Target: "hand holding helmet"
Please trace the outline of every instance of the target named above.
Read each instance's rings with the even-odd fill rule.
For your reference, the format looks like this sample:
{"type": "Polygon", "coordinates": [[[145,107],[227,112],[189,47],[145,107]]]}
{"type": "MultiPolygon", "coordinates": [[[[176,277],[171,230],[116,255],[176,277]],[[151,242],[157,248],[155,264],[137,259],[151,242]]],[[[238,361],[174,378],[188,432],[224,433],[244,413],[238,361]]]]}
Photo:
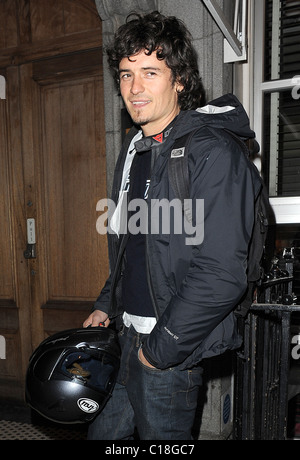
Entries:
{"type": "Polygon", "coordinates": [[[26,400],[28,405],[45,417],[53,421],[61,423],[83,423],[92,421],[102,410],[111,395],[116,380],[119,367],[120,351],[117,336],[114,330],[106,327],[93,327],[91,328],[72,329],[55,334],[42,342],[30,358],[26,379],[26,400]]]}
{"type": "Polygon", "coordinates": [[[107,327],[110,323],[107,313],[104,312],[99,310],[96,310],[90,314],[88,318],[84,321],[83,326],[85,328],[91,326],[91,327],[102,326],[107,327]]]}

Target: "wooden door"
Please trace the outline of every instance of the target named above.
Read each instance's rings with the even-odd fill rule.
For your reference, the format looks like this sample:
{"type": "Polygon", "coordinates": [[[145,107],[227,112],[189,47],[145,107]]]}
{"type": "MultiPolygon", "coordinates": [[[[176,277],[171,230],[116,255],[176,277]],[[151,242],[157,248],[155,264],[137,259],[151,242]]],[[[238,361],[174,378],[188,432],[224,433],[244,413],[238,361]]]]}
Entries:
{"type": "Polygon", "coordinates": [[[101,48],[33,61],[8,68],[6,72],[8,103],[1,101],[0,110],[0,172],[1,176],[0,187],[0,255],[1,259],[0,280],[0,334],[6,339],[6,359],[0,361],[0,396],[21,397],[24,387],[24,377],[30,354],[45,337],[57,331],[80,326],[87,315],[108,274],[108,264],[106,238],[96,232],[96,204],[99,199],[106,197],[106,173],[101,52],[101,48]],[[27,222],[35,223],[35,245],[32,259],[26,251],[28,239],[27,222]]]}

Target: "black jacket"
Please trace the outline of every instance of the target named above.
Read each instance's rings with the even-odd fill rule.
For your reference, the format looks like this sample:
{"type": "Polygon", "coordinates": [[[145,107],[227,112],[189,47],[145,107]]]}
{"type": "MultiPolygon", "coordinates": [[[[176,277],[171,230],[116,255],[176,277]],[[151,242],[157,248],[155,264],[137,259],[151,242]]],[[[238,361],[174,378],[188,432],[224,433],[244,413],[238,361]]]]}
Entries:
{"type": "MultiPolygon", "coordinates": [[[[255,137],[249,126],[249,120],[239,101],[232,94],[212,101],[211,105],[218,107],[231,106],[233,110],[211,114],[189,111],[180,113],[170,134],[162,146],[153,166],[148,200],[176,199],[169,182],[167,164],[175,139],[196,128],[201,128],[193,136],[189,151],[190,195],[192,199],[204,200],[204,238],[202,244],[186,245],[186,234],[176,234],[175,232],[152,234],[150,230],[146,238],[149,285],[157,318],[157,324],[143,345],[143,352],[148,361],[157,368],[164,369],[177,365],[181,368],[191,368],[204,358],[217,355],[240,346],[241,340],[237,333],[233,310],[245,292],[247,285],[247,254],[254,221],[254,202],[261,185],[258,171],[242,151],[239,145],[226,130],[230,130],[243,139],[255,137]]],[[[109,246],[111,274],[93,308],[106,311],[111,318],[121,315],[123,311],[119,295],[124,251],[126,244],[126,235],[119,237],[109,234],[109,246]]],[[[116,167],[112,193],[112,198],[116,203],[119,192],[124,163],[129,143],[137,132],[134,127],[123,146],[116,167]]]]}

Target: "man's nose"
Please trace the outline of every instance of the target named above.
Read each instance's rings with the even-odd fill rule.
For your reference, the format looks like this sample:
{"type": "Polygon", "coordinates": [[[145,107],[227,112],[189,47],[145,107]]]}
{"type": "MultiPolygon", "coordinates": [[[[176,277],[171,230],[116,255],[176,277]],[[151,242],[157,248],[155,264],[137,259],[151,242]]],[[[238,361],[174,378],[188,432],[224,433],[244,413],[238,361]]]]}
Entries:
{"type": "Polygon", "coordinates": [[[140,77],[136,76],[135,76],[132,81],[131,90],[132,94],[136,95],[137,94],[142,93],[144,90],[144,86],[140,77]]]}

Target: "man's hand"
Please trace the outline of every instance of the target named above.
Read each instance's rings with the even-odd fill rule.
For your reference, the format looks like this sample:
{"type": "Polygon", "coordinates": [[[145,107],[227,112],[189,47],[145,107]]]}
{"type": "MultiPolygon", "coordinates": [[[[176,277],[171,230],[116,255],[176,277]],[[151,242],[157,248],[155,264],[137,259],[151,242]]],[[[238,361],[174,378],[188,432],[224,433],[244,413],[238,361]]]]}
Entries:
{"type": "Polygon", "coordinates": [[[104,312],[99,310],[96,310],[92,313],[91,313],[89,317],[84,321],[83,325],[84,329],[90,326],[95,327],[99,326],[108,327],[110,321],[108,317],[107,313],[104,312]]]}
{"type": "Polygon", "coordinates": [[[138,357],[141,362],[141,363],[150,368],[154,368],[155,370],[155,367],[150,364],[144,356],[142,349],[140,347],[138,357]]]}

